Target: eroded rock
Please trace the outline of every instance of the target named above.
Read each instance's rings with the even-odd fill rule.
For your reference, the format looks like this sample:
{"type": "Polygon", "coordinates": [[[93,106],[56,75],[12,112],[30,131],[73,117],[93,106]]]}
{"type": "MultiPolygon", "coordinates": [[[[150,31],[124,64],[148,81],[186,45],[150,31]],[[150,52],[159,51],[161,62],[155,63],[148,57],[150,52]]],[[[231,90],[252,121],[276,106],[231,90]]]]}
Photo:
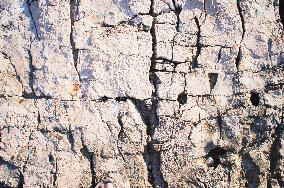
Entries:
{"type": "Polygon", "coordinates": [[[5,0],[0,2],[0,149],[0,187],[94,187],[103,180],[110,180],[117,187],[283,187],[283,104],[284,59],[283,54],[283,1],[278,1],[166,0],[109,0],[87,1],[31,0],[9,1],[5,0]]]}

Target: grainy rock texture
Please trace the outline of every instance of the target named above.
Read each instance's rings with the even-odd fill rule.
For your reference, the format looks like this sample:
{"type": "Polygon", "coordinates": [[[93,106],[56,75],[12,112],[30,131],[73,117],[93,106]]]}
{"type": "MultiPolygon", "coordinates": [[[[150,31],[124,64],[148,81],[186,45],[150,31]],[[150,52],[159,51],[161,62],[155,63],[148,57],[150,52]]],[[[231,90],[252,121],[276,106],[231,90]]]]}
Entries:
{"type": "Polygon", "coordinates": [[[162,188],[173,187],[242,187],[261,188],[284,187],[284,133],[283,117],[284,95],[283,91],[284,77],[284,1],[279,0],[62,0],[0,0],[0,187],[25,187],[29,188],[44,187],[72,188],[77,187],[87,188],[95,187],[97,183],[105,179],[111,180],[117,187],[125,188],[156,187],[162,188]]]}

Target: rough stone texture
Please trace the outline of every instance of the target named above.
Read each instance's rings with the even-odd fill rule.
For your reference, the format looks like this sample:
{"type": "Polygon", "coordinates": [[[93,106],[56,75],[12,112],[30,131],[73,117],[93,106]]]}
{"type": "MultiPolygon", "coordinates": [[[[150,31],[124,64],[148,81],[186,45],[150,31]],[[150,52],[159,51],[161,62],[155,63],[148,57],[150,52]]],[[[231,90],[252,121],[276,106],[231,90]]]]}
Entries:
{"type": "Polygon", "coordinates": [[[0,176],[0,187],[95,187],[97,183],[106,178],[114,182],[116,187],[252,187],[284,187],[284,37],[284,1],[279,0],[83,0],[0,0],[0,176]]]}

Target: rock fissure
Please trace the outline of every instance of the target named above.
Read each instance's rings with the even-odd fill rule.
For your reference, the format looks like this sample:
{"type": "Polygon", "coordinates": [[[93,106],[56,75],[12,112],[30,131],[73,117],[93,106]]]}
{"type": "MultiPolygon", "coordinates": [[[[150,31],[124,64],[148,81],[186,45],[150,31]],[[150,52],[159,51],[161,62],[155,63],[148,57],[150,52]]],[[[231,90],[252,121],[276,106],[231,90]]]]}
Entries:
{"type": "Polygon", "coordinates": [[[28,49],[28,53],[29,65],[29,87],[31,91],[32,92],[27,93],[27,95],[35,95],[34,86],[35,78],[34,71],[35,73],[35,68],[33,64],[33,58],[32,53],[30,49],[28,49]]]}
{"type": "Polygon", "coordinates": [[[91,175],[92,176],[91,179],[92,180],[91,185],[92,188],[95,188],[98,182],[97,176],[96,173],[95,159],[94,156],[95,155],[94,152],[90,152],[87,146],[84,141],[83,137],[83,133],[82,130],[80,130],[81,136],[80,136],[82,147],[80,151],[83,156],[89,161],[89,167],[91,175]]]}
{"type": "Polygon", "coordinates": [[[123,154],[121,143],[119,142],[123,142],[123,141],[125,138],[126,137],[123,124],[122,119],[121,115],[120,117],[119,115],[117,118],[118,123],[120,127],[120,130],[118,134],[117,143],[117,147],[119,154],[122,158],[125,164],[126,160],[124,156],[124,152],[123,154]]]}
{"type": "Polygon", "coordinates": [[[180,18],[180,14],[182,10],[182,6],[177,3],[176,0],[172,0],[172,1],[174,8],[174,12],[176,16],[177,20],[176,25],[176,31],[179,32],[180,32],[180,25],[181,23],[180,18]]]}
{"type": "Polygon", "coordinates": [[[283,26],[284,24],[284,2],[281,0],[279,0],[279,10],[280,20],[282,24],[283,26]]]}
{"type": "Polygon", "coordinates": [[[24,88],[24,87],[20,76],[17,71],[15,64],[13,64],[10,56],[8,56],[8,54],[4,52],[1,52],[4,57],[4,58],[9,60],[10,64],[11,65],[13,69],[18,82],[21,84],[22,88],[23,90],[24,88]]]}
{"type": "Polygon", "coordinates": [[[284,182],[281,177],[281,169],[279,168],[281,157],[280,149],[282,146],[282,140],[284,129],[283,127],[284,123],[284,107],[282,110],[282,115],[281,120],[282,121],[277,123],[277,127],[274,130],[274,132],[271,137],[272,137],[273,140],[272,143],[270,150],[269,158],[270,162],[270,170],[269,168],[270,177],[268,178],[268,182],[270,185],[271,187],[271,181],[272,179],[276,179],[278,183],[281,187],[284,186],[284,182]]]}
{"type": "Polygon", "coordinates": [[[155,129],[158,125],[159,119],[157,115],[158,103],[159,103],[158,98],[158,77],[154,71],[156,69],[157,47],[156,25],[157,21],[157,16],[154,12],[154,0],[151,0],[150,13],[150,14],[153,18],[152,22],[152,26],[150,30],[150,32],[152,39],[152,49],[151,64],[149,72],[149,79],[151,84],[153,85],[154,89],[152,93],[151,106],[149,114],[150,120],[149,118],[149,123],[147,127],[147,134],[148,136],[146,149],[145,153],[146,153],[145,159],[148,169],[148,182],[154,187],[158,186],[159,187],[168,187],[168,183],[165,180],[161,171],[161,165],[160,152],[155,150],[153,137],[155,132],[155,129]]]}
{"type": "Polygon", "coordinates": [[[96,1],[88,0],[50,1],[26,0],[22,2],[0,1],[0,31],[1,35],[0,72],[0,158],[9,162],[0,162],[0,187],[94,187],[106,177],[118,187],[155,187],[159,188],[176,187],[283,187],[283,178],[280,174],[283,170],[283,73],[283,37],[282,1],[270,3],[238,0],[232,1],[184,0],[110,0],[96,1]]]}
{"type": "Polygon", "coordinates": [[[240,64],[242,57],[242,43],[244,39],[246,33],[245,22],[245,21],[242,8],[241,4],[241,0],[237,0],[237,7],[239,14],[241,22],[242,30],[242,34],[241,38],[240,45],[237,55],[236,60],[236,65],[238,71],[239,69],[240,64]]]}
{"type": "Polygon", "coordinates": [[[29,15],[30,13],[30,17],[32,21],[32,22],[35,32],[37,40],[41,41],[39,40],[41,40],[40,37],[38,29],[34,18],[31,6],[32,6],[32,3],[37,2],[39,1],[37,0],[27,0],[27,4],[29,15]]]}
{"type": "Polygon", "coordinates": [[[196,53],[192,61],[192,65],[191,63],[192,69],[198,68],[199,67],[198,58],[200,54],[202,49],[201,40],[201,29],[199,21],[200,20],[196,17],[194,17],[194,20],[198,30],[196,34],[197,35],[196,46],[197,48],[196,53]]]}
{"type": "Polygon", "coordinates": [[[55,165],[54,163],[55,172],[53,174],[53,182],[52,183],[55,188],[57,185],[58,172],[57,159],[55,159],[55,165]]]}
{"type": "Polygon", "coordinates": [[[79,81],[81,81],[81,77],[78,68],[78,61],[79,61],[78,57],[79,53],[79,49],[76,48],[76,43],[74,39],[75,31],[74,31],[76,19],[79,13],[79,1],[77,0],[70,0],[70,19],[71,23],[70,34],[70,43],[72,50],[73,61],[75,70],[78,76],[79,81]]]}

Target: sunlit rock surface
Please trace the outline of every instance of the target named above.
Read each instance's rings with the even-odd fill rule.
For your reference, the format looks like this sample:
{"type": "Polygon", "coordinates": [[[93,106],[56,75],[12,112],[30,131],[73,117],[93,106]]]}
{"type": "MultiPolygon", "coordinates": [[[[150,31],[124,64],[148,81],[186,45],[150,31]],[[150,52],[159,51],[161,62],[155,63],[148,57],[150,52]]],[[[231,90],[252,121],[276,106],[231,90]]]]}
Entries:
{"type": "Polygon", "coordinates": [[[155,187],[161,188],[174,187],[284,187],[284,114],[284,95],[283,91],[284,77],[284,2],[280,0],[237,0],[231,1],[215,0],[26,0],[1,0],[0,5],[0,182],[0,187],[71,187],[95,187],[98,182],[106,179],[112,181],[116,187],[126,188],[155,187]]]}

